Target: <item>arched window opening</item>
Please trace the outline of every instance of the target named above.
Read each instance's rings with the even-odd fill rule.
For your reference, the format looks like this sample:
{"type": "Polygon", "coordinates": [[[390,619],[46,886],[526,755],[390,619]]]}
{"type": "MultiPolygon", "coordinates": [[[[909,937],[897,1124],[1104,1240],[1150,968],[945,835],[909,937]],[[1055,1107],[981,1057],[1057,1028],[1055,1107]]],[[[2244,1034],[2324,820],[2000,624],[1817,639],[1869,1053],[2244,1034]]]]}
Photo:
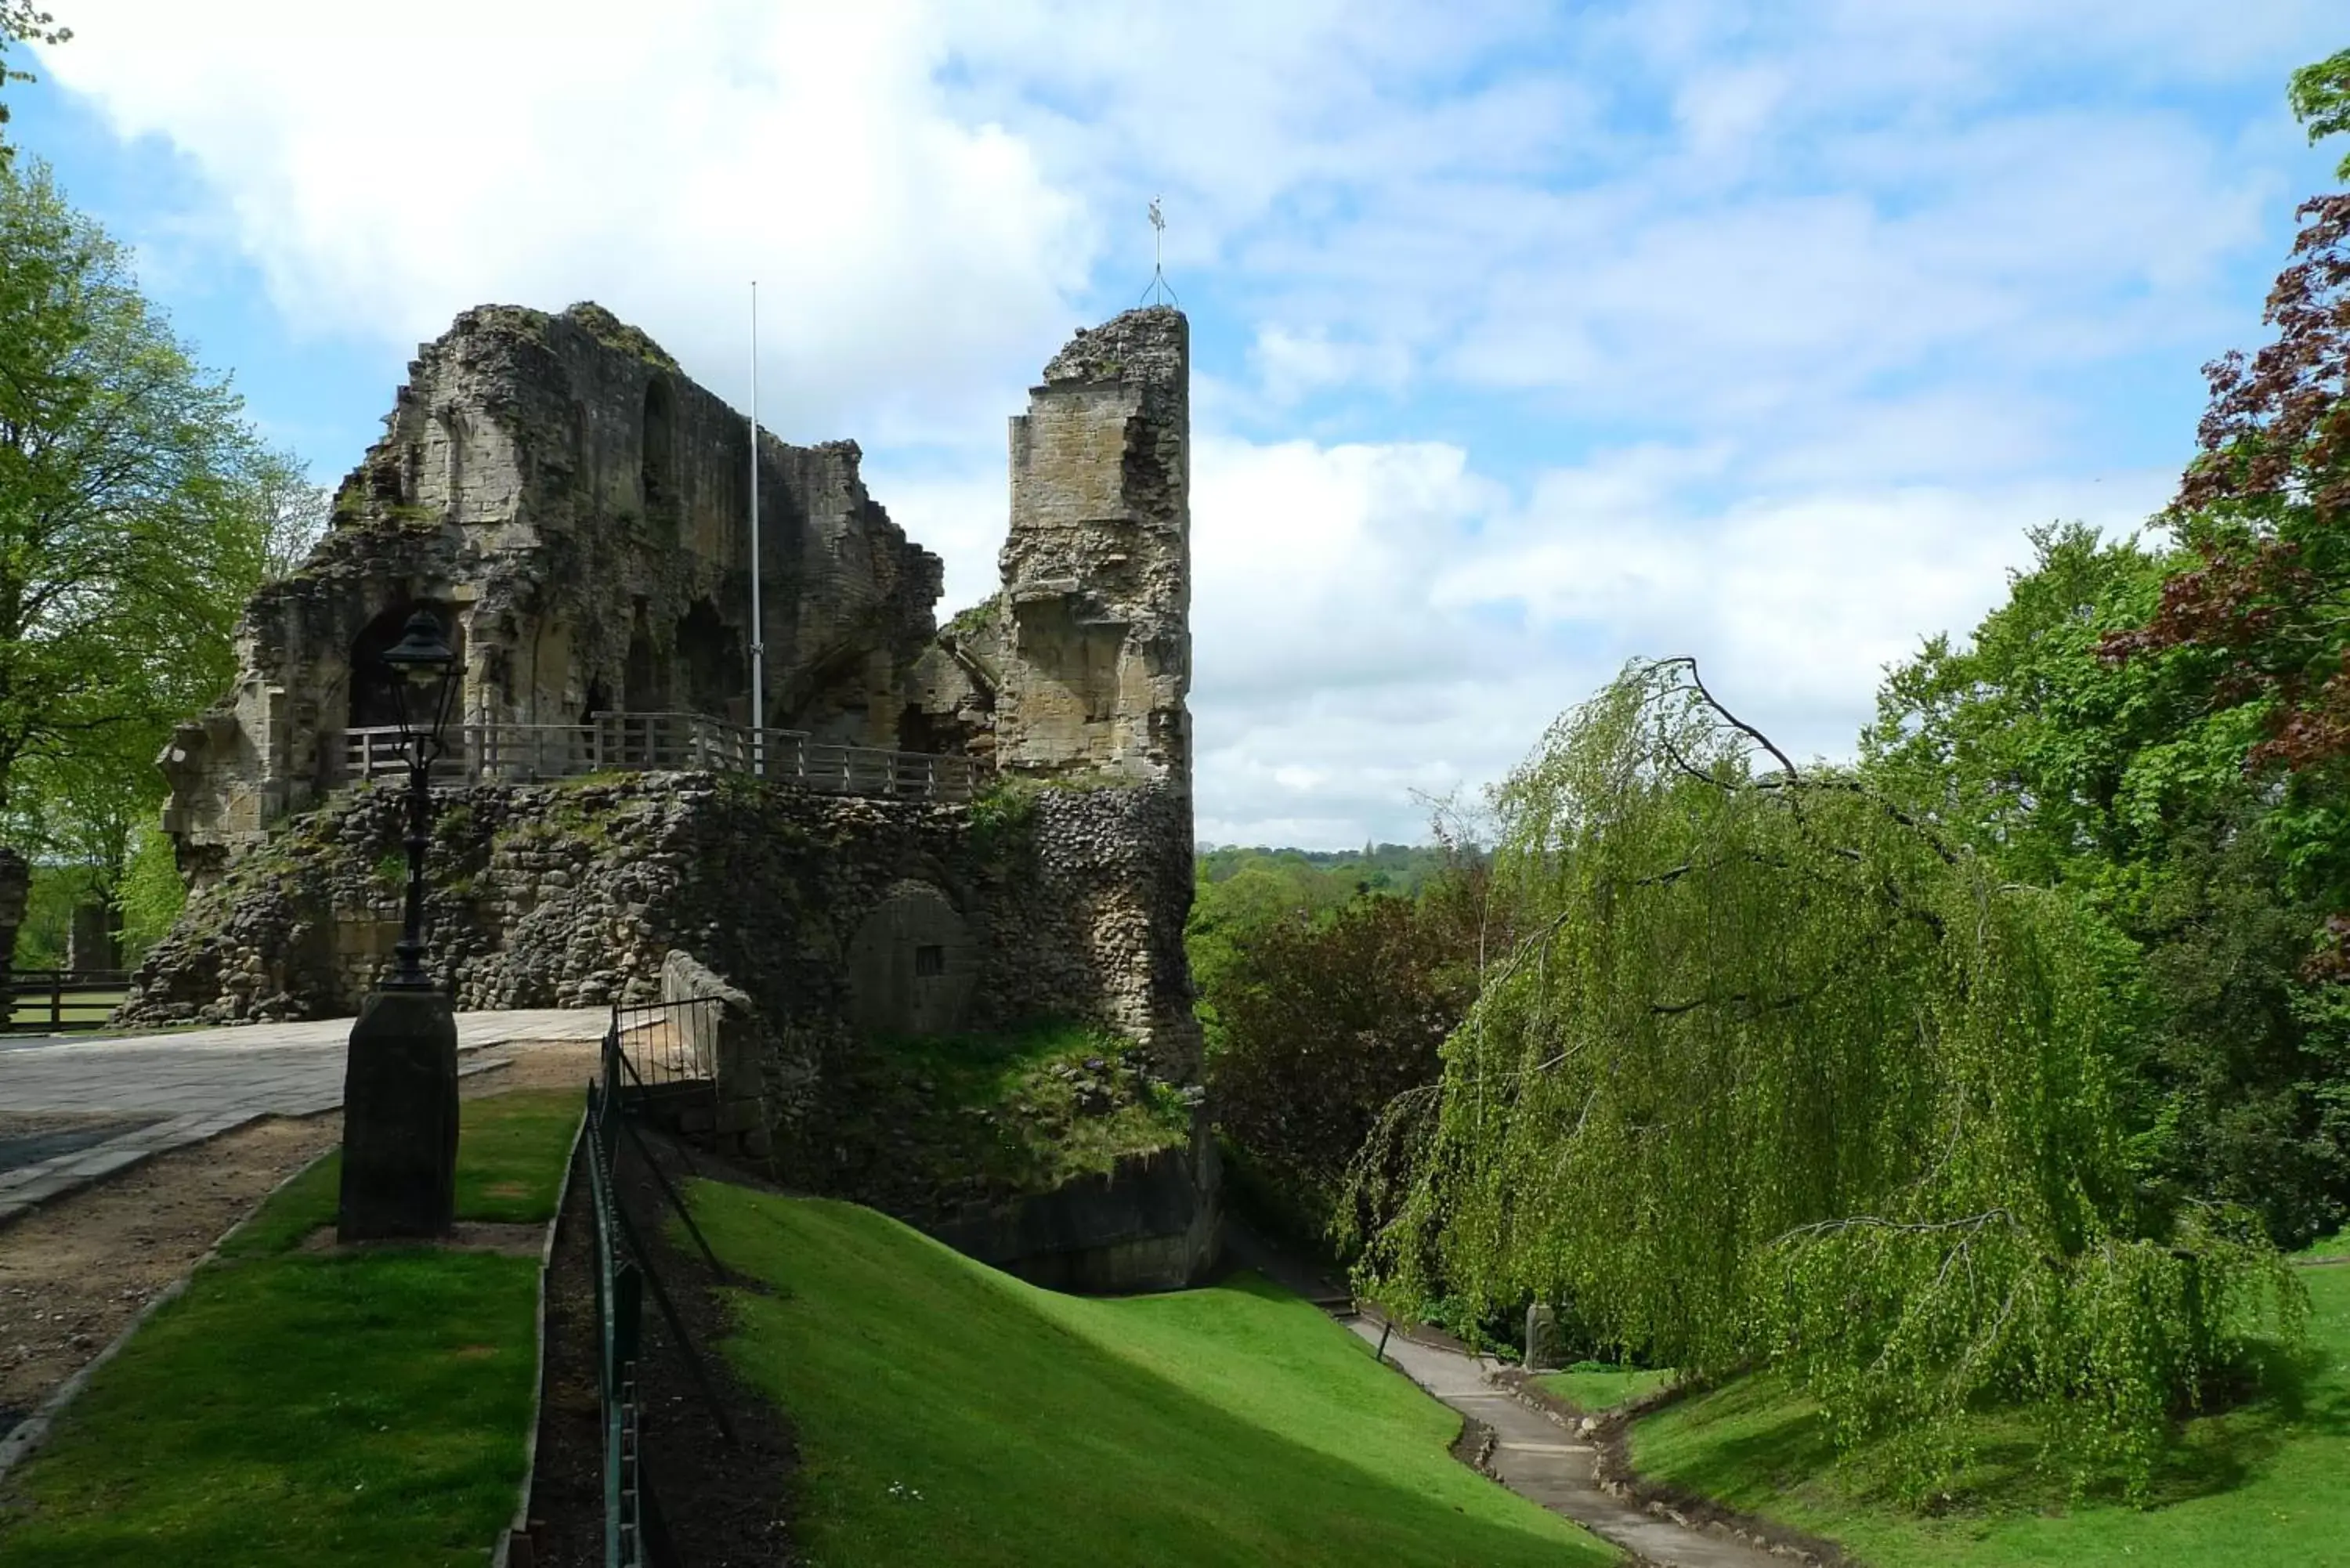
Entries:
{"type": "Polygon", "coordinates": [[[420,609],[431,613],[441,623],[443,637],[463,660],[463,630],[451,607],[439,602],[411,600],[396,604],[369,620],[354,639],[350,649],[349,728],[353,730],[395,726],[400,722],[396,675],[381,656],[401,639],[409,618],[420,609]]]}
{"type": "Polygon", "coordinates": [[[641,483],[643,502],[648,516],[672,508],[676,502],[674,411],[673,395],[665,377],[656,376],[648,384],[645,396],[641,448],[641,483]]]}

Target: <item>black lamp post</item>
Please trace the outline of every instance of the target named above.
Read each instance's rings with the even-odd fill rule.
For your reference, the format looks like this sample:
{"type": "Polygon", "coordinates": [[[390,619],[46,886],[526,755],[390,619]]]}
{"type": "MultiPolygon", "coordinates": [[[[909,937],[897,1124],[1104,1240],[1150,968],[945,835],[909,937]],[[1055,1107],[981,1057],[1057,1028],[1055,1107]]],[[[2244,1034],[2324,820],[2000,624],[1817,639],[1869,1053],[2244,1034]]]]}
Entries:
{"type": "Polygon", "coordinates": [[[394,975],[384,983],[387,990],[426,991],[436,988],[422,968],[423,863],[429,842],[431,767],[446,748],[442,731],[456,682],[457,658],[442,636],[439,620],[421,609],[410,618],[400,641],[380,657],[392,670],[398,724],[408,763],[409,783],[407,851],[408,871],[402,934],[395,948],[398,962],[394,975]]]}
{"type": "Polygon", "coordinates": [[[452,1230],[458,1116],[456,1031],[450,998],[426,975],[422,963],[423,866],[431,815],[430,770],[443,748],[442,732],[455,683],[456,659],[433,615],[421,610],[409,619],[400,642],[381,656],[394,672],[399,726],[408,759],[407,885],[402,934],[395,945],[397,970],[367,1001],[351,1033],[347,1061],[338,1238],[345,1241],[444,1236],[452,1230]]]}

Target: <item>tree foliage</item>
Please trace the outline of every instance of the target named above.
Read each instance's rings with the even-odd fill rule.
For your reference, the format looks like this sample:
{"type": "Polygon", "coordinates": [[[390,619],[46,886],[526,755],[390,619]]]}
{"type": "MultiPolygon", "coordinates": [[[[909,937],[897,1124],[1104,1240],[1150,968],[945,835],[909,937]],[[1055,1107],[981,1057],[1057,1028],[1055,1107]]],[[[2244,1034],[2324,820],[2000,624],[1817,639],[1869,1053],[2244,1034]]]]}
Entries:
{"type": "Polygon", "coordinates": [[[1446,1294],[1478,1304],[1559,1300],[1601,1341],[1705,1375],[1762,1361],[1787,1366],[1820,1397],[1842,1439],[1889,1434],[1921,1487],[1955,1465],[1961,1414],[1984,1399],[2019,1400],[2038,1409],[2062,1452],[2147,1475],[2172,1407],[2196,1397],[2258,1329],[2293,1323],[2298,1287],[2247,1218],[2225,1208],[2187,1204],[2168,1217],[2143,1214],[2113,1104],[2110,1012],[2095,941],[2063,895],[2017,885],[1854,775],[1800,772],[1711,699],[1687,660],[1638,667],[1561,722],[1500,790],[1496,876],[1528,934],[1487,971],[1473,1011],[1446,1044],[1440,1082],[1396,1104],[1358,1163],[1358,1192],[1385,1222],[1366,1236],[1365,1287],[1408,1308],[1446,1294]],[[1400,1151],[1408,1179],[1387,1184],[1400,1151]]]}
{"type": "MultiPolygon", "coordinates": [[[[35,8],[27,0],[0,0],[0,95],[11,81],[32,81],[33,74],[10,65],[7,55],[11,45],[26,41],[56,46],[70,40],[71,30],[57,26],[54,16],[35,8]]],[[[0,136],[0,167],[8,163],[12,151],[4,136],[0,136]]],[[[7,104],[0,100],[0,130],[5,130],[10,116],[7,104]]]]}
{"type": "MultiPolygon", "coordinates": [[[[2109,631],[2101,650],[2116,662],[2191,650],[2200,660],[2200,695],[2207,711],[2232,712],[2248,732],[2241,759],[2247,770],[2281,772],[2302,780],[2295,799],[2308,808],[2338,814],[2350,776],[2350,193],[2304,202],[2292,259],[2272,292],[2264,317],[2277,337],[2249,358],[2233,351],[2206,368],[2212,397],[2199,431],[2199,450],[2164,520],[2191,552],[2163,582],[2158,604],[2140,624],[2109,631]]],[[[2337,906],[2311,972],[2350,976],[2350,916],[2337,906]]]]}
{"type": "Polygon", "coordinates": [[[299,526],[305,481],[296,463],[259,445],[225,379],[203,371],[139,290],[121,247],[67,202],[44,165],[0,166],[0,819],[16,840],[40,857],[99,866],[109,887],[125,867],[137,821],[153,809],[162,789],[152,762],[172,724],[215,698],[234,676],[233,630],[246,597],[269,567],[273,526],[299,526]]]}
{"type": "MultiPolygon", "coordinates": [[[[1434,1081],[1440,1046],[1474,999],[1481,943],[1498,940],[1482,870],[1465,861],[1426,884],[1417,898],[1368,890],[1315,915],[1267,887],[1260,918],[1223,929],[1228,942],[1201,983],[1219,1027],[1210,1057],[1209,1088],[1219,1129],[1277,1194],[1284,1219],[1315,1233],[1326,1230],[1353,1158],[1393,1097],[1434,1081]]],[[[1219,886],[1274,881],[1271,872],[1251,867],[1219,886]]]]}
{"type": "Polygon", "coordinates": [[[2299,1246],[2338,1227],[2350,1210],[2350,1028],[2333,988],[2301,977],[2312,934],[2341,892],[2342,823],[2309,781],[2247,777],[2241,759],[2263,732],[2257,707],[2213,707],[2207,693],[2226,656],[2206,648],[2179,648],[2114,663],[2097,656],[2108,635],[2146,623],[2182,552],[2103,541],[2075,524],[2034,532],[2035,563],[1963,645],[1939,636],[1888,675],[1861,748],[1866,780],[1989,859],[2003,877],[2067,890],[2096,927],[2114,1013],[2116,1108],[2148,1199],[2218,1197],[2254,1209],[2280,1246],[2299,1246]]]}
{"type": "MultiPolygon", "coordinates": [[[[2312,146],[2332,134],[2350,133],[2350,49],[2345,49],[2323,61],[2297,69],[2291,78],[2288,93],[2289,104],[2297,119],[2304,125],[2312,146]]],[[[2338,177],[2350,182],[2350,154],[2346,154],[2337,169],[2338,177]]]]}

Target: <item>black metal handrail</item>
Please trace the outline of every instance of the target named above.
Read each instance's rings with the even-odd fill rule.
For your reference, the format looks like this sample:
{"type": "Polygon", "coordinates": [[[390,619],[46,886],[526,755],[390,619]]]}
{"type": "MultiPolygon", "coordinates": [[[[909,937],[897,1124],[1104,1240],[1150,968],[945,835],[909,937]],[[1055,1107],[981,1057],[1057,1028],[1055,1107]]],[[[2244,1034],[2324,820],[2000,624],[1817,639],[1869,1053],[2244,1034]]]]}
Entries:
{"type": "Polygon", "coordinates": [[[656,1496],[641,1464],[642,1407],[639,1387],[643,1293],[649,1289],[671,1336],[728,1444],[738,1439],[701,1358],[651,1262],[614,1179],[624,1140],[655,1182],[720,1279],[729,1277],[629,1114],[630,1085],[640,1101],[646,1083],[623,1040],[619,1007],[603,1042],[598,1076],[587,1086],[587,1147],[596,1231],[594,1268],[598,1343],[598,1367],[601,1419],[606,1568],[639,1568],[674,1562],[656,1496]]]}

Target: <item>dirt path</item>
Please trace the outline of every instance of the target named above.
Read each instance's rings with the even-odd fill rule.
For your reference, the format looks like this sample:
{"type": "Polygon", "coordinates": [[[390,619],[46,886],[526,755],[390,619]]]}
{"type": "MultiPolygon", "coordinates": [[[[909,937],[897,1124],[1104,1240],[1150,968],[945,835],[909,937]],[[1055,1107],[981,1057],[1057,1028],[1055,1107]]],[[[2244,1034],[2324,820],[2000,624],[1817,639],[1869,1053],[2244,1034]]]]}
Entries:
{"type": "Polygon", "coordinates": [[[305,1119],[267,1119],[241,1127],[209,1143],[166,1154],[19,1220],[0,1232],[0,1435],[12,1428],[56,1386],[109,1343],[151,1296],[182,1275],[275,1185],[340,1139],[339,1112],[305,1119]]]}
{"type": "MultiPolygon", "coordinates": [[[[340,1140],[340,1112],[301,1118],[268,1118],[248,1124],[204,1143],[165,1153],[18,1219],[0,1231],[0,1436],[5,1436],[55,1388],[109,1344],[150,1298],[180,1277],[278,1183],[340,1140]]],[[[461,1094],[469,1098],[516,1089],[583,1085],[595,1068],[596,1046],[583,1042],[494,1049],[464,1064],[505,1064],[461,1079],[461,1094]]]]}

